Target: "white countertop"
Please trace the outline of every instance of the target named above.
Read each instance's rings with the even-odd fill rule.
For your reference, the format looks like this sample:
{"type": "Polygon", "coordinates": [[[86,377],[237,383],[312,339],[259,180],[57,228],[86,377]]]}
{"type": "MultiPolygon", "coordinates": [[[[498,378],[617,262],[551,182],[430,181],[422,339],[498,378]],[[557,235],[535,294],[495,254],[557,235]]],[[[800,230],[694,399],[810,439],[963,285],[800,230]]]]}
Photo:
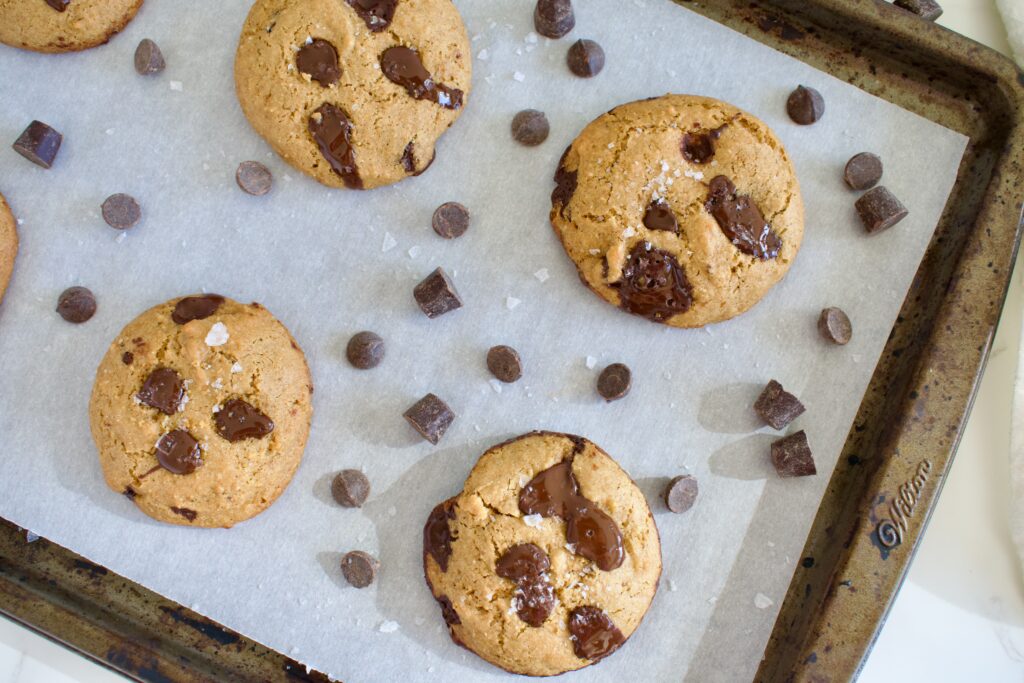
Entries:
{"type": "MultiPolygon", "coordinates": [[[[1024,582],[1009,532],[1009,445],[1011,406],[1024,301],[1024,278],[1017,268],[983,383],[952,470],[905,584],[861,676],[861,683],[901,681],[1020,680],[1024,677],[1024,582]]],[[[0,683],[113,683],[124,679],[19,626],[0,617],[0,683]]],[[[941,0],[945,11],[940,23],[1009,55],[1007,40],[993,0],[941,0]]]]}

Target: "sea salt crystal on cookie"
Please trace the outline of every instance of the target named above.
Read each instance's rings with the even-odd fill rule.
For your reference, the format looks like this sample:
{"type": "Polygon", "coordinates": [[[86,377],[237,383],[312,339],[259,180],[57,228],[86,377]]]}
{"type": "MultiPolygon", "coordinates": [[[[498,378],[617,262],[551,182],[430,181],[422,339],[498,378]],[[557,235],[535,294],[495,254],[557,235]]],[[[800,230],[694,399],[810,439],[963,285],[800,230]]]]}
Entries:
{"type": "Polygon", "coordinates": [[[524,523],[528,526],[535,528],[541,527],[543,517],[539,514],[530,514],[526,515],[522,518],[524,523]]]}
{"type": "Polygon", "coordinates": [[[223,346],[229,339],[229,335],[227,327],[221,322],[216,322],[210,329],[205,339],[205,343],[211,347],[223,346]]]}
{"type": "Polygon", "coordinates": [[[242,373],[243,369],[242,365],[236,361],[231,368],[231,373],[235,374],[242,373]]]}

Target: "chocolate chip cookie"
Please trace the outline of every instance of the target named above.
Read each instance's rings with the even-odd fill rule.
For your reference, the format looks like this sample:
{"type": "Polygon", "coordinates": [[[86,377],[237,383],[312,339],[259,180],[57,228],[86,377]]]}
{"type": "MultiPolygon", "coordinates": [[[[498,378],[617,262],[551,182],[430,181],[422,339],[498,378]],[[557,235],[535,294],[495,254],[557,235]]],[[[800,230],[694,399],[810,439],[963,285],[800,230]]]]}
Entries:
{"type": "Polygon", "coordinates": [[[299,464],[309,431],[313,385],[304,355],[285,327],[259,303],[242,304],[212,293],[171,300],[146,311],[125,327],[110,346],[97,371],[90,404],[91,429],[108,486],[129,498],[146,514],[162,522],[205,527],[228,527],[261,513],[284,491],[299,464]]]}
{"type": "Polygon", "coordinates": [[[564,153],[556,172],[550,220],[585,284],[606,301],[638,316],[676,327],[697,327],[729,319],[751,308],[786,274],[797,254],[802,239],[804,215],[798,180],[785,149],[765,123],[725,102],[695,96],[667,95],[619,106],[590,123],[564,153]]]}
{"type": "Polygon", "coordinates": [[[289,163],[328,186],[364,189],[390,184],[425,171],[434,159],[435,143],[466,106],[471,82],[470,46],[462,20],[451,0],[256,0],[242,31],[235,62],[236,91],[243,110],[257,132],[289,163]]]}
{"type": "Polygon", "coordinates": [[[130,22],[142,4],[144,0],[0,0],[0,42],[11,46],[40,52],[55,53],[82,50],[104,44],[130,22]]]}
{"type": "Polygon", "coordinates": [[[13,270],[19,242],[18,238],[16,220],[2,195],[0,195],[0,303],[2,301],[13,270]]]}
{"type": "Polygon", "coordinates": [[[545,676],[583,668],[613,653],[635,631],[655,596],[661,571],[660,539],[644,496],[614,460],[592,443],[578,436],[536,431],[491,448],[477,461],[460,494],[435,507],[424,528],[424,574],[454,641],[501,668],[514,673],[545,676]]]}

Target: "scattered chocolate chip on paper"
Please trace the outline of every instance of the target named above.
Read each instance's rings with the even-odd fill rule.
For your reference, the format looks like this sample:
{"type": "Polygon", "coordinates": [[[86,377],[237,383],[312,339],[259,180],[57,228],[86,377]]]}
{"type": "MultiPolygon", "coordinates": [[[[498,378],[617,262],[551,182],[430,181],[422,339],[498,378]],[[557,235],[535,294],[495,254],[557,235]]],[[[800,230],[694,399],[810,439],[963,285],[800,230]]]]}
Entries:
{"type": "Polygon", "coordinates": [[[527,109],[519,112],[514,116],[511,125],[512,137],[522,145],[530,147],[540,145],[549,137],[550,126],[546,116],[543,112],[533,109],[527,109]]]}
{"type": "Polygon", "coordinates": [[[848,187],[854,190],[866,190],[877,185],[883,174],[883,165],[881,160],[877,155],[867,152],[862,152],[852,157],[844,167],[844,180],[848,187]]]}
{"type": "Polygon", "coordinates": [[[694,504],[699,492],[697,479],[691,475],[682,475],[674,478],[670,481],[664,492],[664,500],[667,507],[671,512],[678,514],[688,511],[694,504]]]}
{"type": "Polygon", "coordinates": [[[420,434],[426,440],[435,446],[453,422],[455,415],[444,401],[432,393],[428,393],[404,413],[404,417],[420,434]]]}
{"type": "Polygon", "coordinates": [[[885,186],[876,186],[860,197],[855,204],[856,210],[867,232],[873,234],[889,229],[905,218],[909,212],[899,199],[892,194],[885,186]]]}
{"type": "Polygon", "coordinates": [[[126,230],[135,226],[141,218],[141,209],[137,202],[132,196],[122,193],[118,193],[107,197],[101,206],[101,211],[104,221],[111,227],[118,230],[126,230]]]}
{"type": "Polygon", "coordinates": [[[267,166],[258,161],[250,160],[241,162],[236,171],[236,182],[241,189],[248,194],[255,196],[264,196],[271,190],[273,182],[272,173],[267,166]]]}
{"type": "Polygon", "coordinates": [[[499,380],[506,383],[514,383],[522,377],[523,372],[521,359],[518,353],[514,348],[504,345],[499,345],[489,349],[486,359],[487,366],[490,372],[499,380]]]}
{"type": "Polygon", "coordinates": [[[379,566],[379,561],[368,553],[361,551],[350,551],[343,556],[340,563],[342,572],[349,584],[356,588],[364,588],[369,586],[374,582],[379,566]]]}
{"type": "Polygon", "coordinates": [[[818,328],[821,335],[827,340],[838,345],[845,345],[852,339],[852,323],[844,311],[836,307],[829,307],[822,310],[818,320],[818,328]]]}
{"type": "Polygon", "coordinates": [[[432,227],[435,233],[446,239],[453,239],[461,236],[468,230],[470,217],[468,209],[460,203],[454,202],[446,202],[435,209],[432,218],[432,227]]]}
{"type": "Polygon", "coordinates": [[[808,476],[817,474],[813,456],[805,432],[802,430],[771,443],[771,457],[772,463],[780,477],[786,478],[808,476]]]}
{"type": "Polygon", "coordinates": [[[771,379],[758,398],[754,405],[755,412],[769,425],[774,429],[781,430],[788,426],[792,421],[805,412],[805,407],[796,396],[784,390],[783,386],[778,381],[771,379]]]}
{"type": "Polygon", "coordinates": [[[360,470],[346,469],[338,473],[333,480],[331,490],[333,499],[344,508],[356,508],[361,507],[368,497],[370,490],[370,483],[367,477],[360,470]]]}
{"type": "Polygon", "coordinates": [[[159,47],[153,40],[146,38],[139,43],[134,54],[134,68],[139,75],[150,75],[162,72],[166,65],[165,60],[159,47]]]}
{"type": "Polygon", "coordinates": [[[597,381],[597,391],[608,403],[622,398],[628,394],[631,388],[631,371],[628,366],[621,363],[615,363],[606,367],[600,374],[597,381]]]}
{"type": "Polygon", "coordinates": [[[801,85],[788,96],[786,107],[789,117],[796,123],[802,125],[810,125],[821,119],[825,110],[824,98],[816,89],[801,85]]]}
{"type": "Polygon", "coordinates": [[[56,311],[66,321],[72,323],[83,323],[92,318],[97,309],[97,302],[92,292],[87,288],[79,286],[73,286],[63,291],[59,296],[56,311]]]}
{"type": "Polygon", "coordinates": [[[63,137],[59,132],[42,122],[34,120],[22,133],[11,147],[22,156],[40,167],[47,169],[51,168],[61,147],[63,137]]]}
{"type": "Polygon", "coordinates": [[[575,27],[575,18],[571,0],[538,0],[534,13],[534,25],[537,33],[549,38],[558,39],[570,32],[575,27]]]}
{"type": "Polygon", "coordinates": [[[569,48],[567,55],[567,64],[571,72],[580,78],[589,78],[595,76],[601,72],[605,64],[605,54],[603,48],[595,41],[588,39],[580,39],[569,48]]]}
{"type": "Polygon", "coordinates": [[[359,369],[370,369],[378,366],[385,356],[385,345],[383,339],[375,333],[368,331],[356,333],[349,341],[346,348],[346,356],[352,366],[359,369]]]}
{"type": "Polygon", "coordinates": [[[450,279],[443,269],[439,267],[429,275],[414,288],[414,297],[420,308],[427,317],[432,319],[462,307],[462,302],[450,279]]]}

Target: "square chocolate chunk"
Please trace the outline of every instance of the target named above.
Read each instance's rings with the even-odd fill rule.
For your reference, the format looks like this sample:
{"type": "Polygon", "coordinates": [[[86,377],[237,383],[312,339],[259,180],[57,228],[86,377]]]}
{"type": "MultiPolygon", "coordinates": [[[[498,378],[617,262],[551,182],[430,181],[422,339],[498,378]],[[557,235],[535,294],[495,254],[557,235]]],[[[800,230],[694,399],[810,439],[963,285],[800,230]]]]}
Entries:
{"type": "Polygon", "coordinates": [[[62,136],[59,132],[42,122],[34,120],[22,133],[12,146],[14,150],[27,159],[39,166],[46,169],[51,168],[60,148],[62,141],[62,136]]]}
{"type": "Polygon", "coordinates": [[[773,379],[768,383],[755,403],[754,408],[757,413],[768,425],[777,430],[782,430],[806,410],[803,404],[792,394],[785,391],[780,383],[773,379]]]}
{"type": "Polygon", "coordinates": [[[895,225],[908,215],[908,210],[885,186],[876,186],[861,196],[855,203],[856,210],[867,232],[872,234],[883,231],[895,225]]]}
{"type": "Polygon", "coordinates": [[[444,401],[433,393],[429,393],[405,412],[403,417],[420,433],[423,438],[435,446],[454,420],[455,415],[444,401]]]}
{"type": "Polygon", "coordinates": [[[433,319],[462,306],[462,302],[451,281],[447,274],[439,267],[415,287],[413,292],[416,302],[427,317],[433,319]]]}
{"type": "Polygon", "coordinates": [[[809,447],[805,432],[802,430],[791,435],[773,442],[771,446],[771,456],[772,462],[779,476],[784,478],[808,476],[816,474],[816,469],[812,453],[809,447]]]}

